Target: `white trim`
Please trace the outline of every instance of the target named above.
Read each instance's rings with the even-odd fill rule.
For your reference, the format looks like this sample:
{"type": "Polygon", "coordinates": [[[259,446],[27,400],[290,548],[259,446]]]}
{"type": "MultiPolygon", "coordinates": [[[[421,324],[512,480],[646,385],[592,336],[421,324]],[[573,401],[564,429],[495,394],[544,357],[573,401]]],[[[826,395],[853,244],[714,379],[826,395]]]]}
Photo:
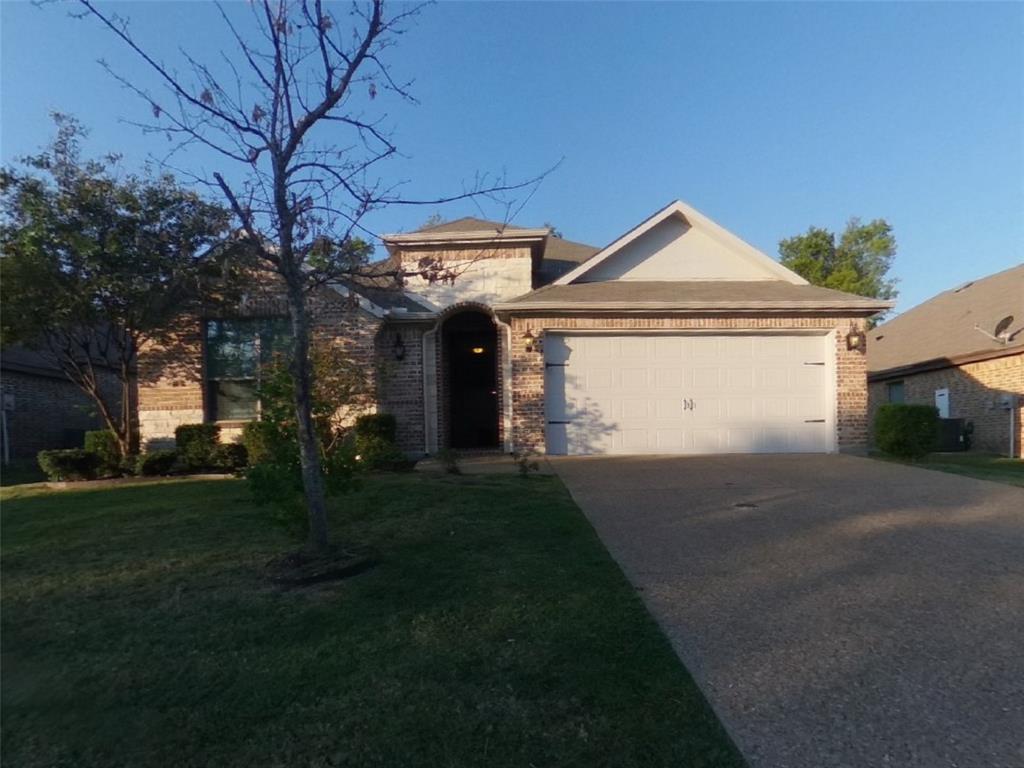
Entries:
{"type": "Polygon", "coordinates": [[[420,245],[435,245],[441,243],[470,243],[493,242],[509,243],[522,242],[540,242],[549,236],[551,230],[547,228],[532,229],[479,230],[460,232],[433,232],[394,234],[381,235],[380,239],[387,245],[413,246],[420,245]]]}
{"type": "Polygon", "coordinates": [[[512,330],[511,325],[505,322],[492,313],[492,319],[499,330],[503,333],[502,356],[500,362],[502,380],[500,384],[502,391],[502,411],[500,415],[502,419],[503,449],[505,453],[513,453],[512,428],[513,415],[512,390],[512,330]]]}
{"type": "Polygon", "coordinates": [[[679,217],[686,221],[690,226],[701,230],[740,256],[773,273],[781,280],[798,285],[806,285],[807,281],[683,202],[677,200],[659,211],[581,264],[552,283],[554,285],[566,285],[575,281],[618,251],[670,217],[679,217]]]}
{"type": "Polygon", "coordinates": [[[826,346],[824,353],[824,359],[826,363],[826,393],[829,400],[826,411],[827,431],[829,438],[828,453],[839,453],[838,416],[838,356],[839,352],[837,337],[841,332],[840,327],[836,326],[825,334],[823,342],[826,346]]]}
{"type": "Polygon", "coordinates": [[[437,334],[440,327],[440,320],[432,328],[424,333],[422,337],[423,406],[424,410],[424,449],[426,454],[431,455],[438,451],[438,426],[437,347],[437,334]]]}
{"type": "Polygon", "coordinates": [[[778,312],[797,311],[830,311],[835,310],[868,312],[873,314],[893,306],[893,302],[865,299],[861,301],[824,301],[820,300],[786,301],[760,301],[756,300],[734,301],[714,300],[692,301],[566,301],[562,302],[546,301],[518,301],[493,304],[495,310],[504,312],[544,310],[566,313],[578,313],[588,311],[619,311],[642,312],[673,310],[689,311],[699,310],[736,312],[750,310],[778,312]]]}
{"type": "Polygon", "coordinates": [[[579,328],[556,326],[546,326],[541,332],[579,336],[592,335],[611,335],[615,336],[636,335],[657,335],[680,336],[703,335],[724,336],[728,335],[745,336],[758,335],[801,336],[824,336],[830,334],[833,330],[821,328],[655,328],[579,328]]]}

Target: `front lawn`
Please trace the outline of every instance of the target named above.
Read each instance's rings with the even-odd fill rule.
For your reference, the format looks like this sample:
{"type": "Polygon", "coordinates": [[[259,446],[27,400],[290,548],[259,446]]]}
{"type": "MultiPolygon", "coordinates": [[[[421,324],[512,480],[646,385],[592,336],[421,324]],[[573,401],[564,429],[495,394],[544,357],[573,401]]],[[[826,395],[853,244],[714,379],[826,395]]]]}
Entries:
{"type": "Polygon", "coordinates": [[[269,524],[241,481],[172,482],[90,491],[5,490],[2,514],[3,613],[2,764],[13,766],[245,766],[489,766],[742,766],[741,759],[669,646],[558,480],[550,477],[432,476],[415,474],[371,478],[362,491],[338,501],[333,516],[335,537],[375,547],[382,559],[376,569],[334,585],[290,592],[273,587],[264,579],[263,564],[293,544],[286,532],[269,524]]]}
{"type": "MultiPolygon", "coordinates": [[[[915,462],[901,462],[924,468],[931,469],[1024,487],[1024,460],[989,454],[963,453],[937,453],[915,462]]],[[[895,459],[880,455],[874,457],[895,462],[895,459]]]]}

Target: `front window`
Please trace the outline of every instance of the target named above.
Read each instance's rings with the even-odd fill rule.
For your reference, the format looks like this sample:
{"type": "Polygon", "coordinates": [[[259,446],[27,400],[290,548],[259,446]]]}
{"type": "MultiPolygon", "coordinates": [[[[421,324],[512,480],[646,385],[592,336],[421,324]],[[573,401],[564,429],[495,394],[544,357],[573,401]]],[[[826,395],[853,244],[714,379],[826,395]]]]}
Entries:
{"type": "Polygon", "coordinates": [[[252,420],[259,415],[258,390],[261,368],[272,360],[275,354],[287,352],[290,348],[290,326],[286,318],[209,319],[205,326],[206,358],[207,417],[212,421],[252,420]]]}
{"type": "Polygon", "coordinates": [[[904,403],[904,381],[896,381],[887,383],[887,387],[888,403],[904,403]]]}

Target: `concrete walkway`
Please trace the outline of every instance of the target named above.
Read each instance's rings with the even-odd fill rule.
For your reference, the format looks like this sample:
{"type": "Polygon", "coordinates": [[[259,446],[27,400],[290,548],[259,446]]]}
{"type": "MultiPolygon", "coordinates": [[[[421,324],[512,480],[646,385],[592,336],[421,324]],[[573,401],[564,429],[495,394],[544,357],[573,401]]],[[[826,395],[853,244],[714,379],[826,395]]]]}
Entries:
{"type": "Polygon", "coordinates": [[[1020,768],[1024,765],[1024,489],[863,458],[791,455],[559,459],[550,461],[672,641],[753,768],[901,767],[1020,768]]]}

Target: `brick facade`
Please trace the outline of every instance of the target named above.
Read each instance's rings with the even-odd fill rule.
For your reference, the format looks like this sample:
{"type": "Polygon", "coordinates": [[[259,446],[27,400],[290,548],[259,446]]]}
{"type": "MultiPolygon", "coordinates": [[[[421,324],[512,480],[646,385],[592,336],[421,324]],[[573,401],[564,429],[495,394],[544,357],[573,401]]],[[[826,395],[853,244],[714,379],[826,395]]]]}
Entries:
{"type": "MultiPolygon", "coordinates": [[[[221,312],[204,317],[197,314],[182,315],[163,339],[146,342],[138,354],[138,403],[140,443],[143,450],[172,446],[176,426],[203,422],[208,411],[203,376],[204,360],[203,321],[215,317],[283,316],[287,309],[281,298],[263,297],[247,302],[228,314],[221,312]]],[[[342,346],[354,361],[376,379],[377,361],[377,335],[383,322],[331,290],[323,289],[309,300],[313,338],[342,346]]],[[[242,424],[237,422],[222,422],[222,440],[234,440],[240,435],[242,424]]]]}
{"type": "Polygon", "coordinates": [[[430,328],[430,324],[401,324],[382,327],[377,335],[376,350],[380,374],[378,388],[378,407],[381,412],[395,414],[397,423],[396,443],[401,449],[410,453],[422,453],[425,445],[425,405],[423,393],[423,333],[430,328]],[[395,341],[400,336],[405,352],[402,360],[395,360],[395,341]]]}
{"type": "Polygon", "coordinates": [[[841,450],[862,450],[867,442],[867,411],[866,358],[863,352],[847,349],[845,338],[851,327],[864,329],[864,320],[860,318],[793,316],[689,316],[683,315],[638,317],[634,316],[614,317],[597,315],[587,317],[515,316],[511,318],[512,346],[513,443],[516,450],[529,449],[543,453],[545,449],[544,368],[543,331],[601,330],[611,333],[623,331],[706,330],[785,330],[804,331],[810,329],[830,331],[835,343],[836,365],[836,442],[841,450]],[[527,351],[527,340],[523,337],[530,330],[537,339],[532,345],[532,351],[527,351]]]}
{"type": "Polygon", "coordinates": [[[903,381],[904,403],[933,405],[935,389],[949,389],[949,417],[962,418],[974,424],[972,450],[999,453],[1007,455],[1011,453],[1010,438],[1011,412],[1002,407],[1003,396],[1007,394],[1017,397],[1013,419],[1015,436],[1011,455],[1021,456],[1024,441],[1024,351],[1017,354],[907,375],[872,381],[869,386],[871,423],[878,407],[888,401],[888,385],[893,382],[903,381]]]}

